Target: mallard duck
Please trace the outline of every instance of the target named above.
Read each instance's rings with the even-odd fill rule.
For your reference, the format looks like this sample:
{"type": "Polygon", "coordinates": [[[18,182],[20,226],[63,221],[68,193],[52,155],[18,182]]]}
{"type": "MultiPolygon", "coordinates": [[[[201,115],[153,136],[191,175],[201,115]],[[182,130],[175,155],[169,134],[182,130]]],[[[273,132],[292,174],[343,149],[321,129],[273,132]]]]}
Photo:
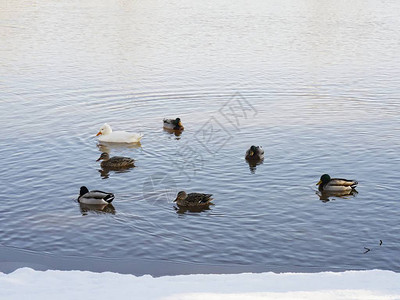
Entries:
{"type": "Polygon", "coordinates": [[[112,131],[111,126],[106,123],[100,128],[100,130],[96,136],[99,136],[99,141],[101,142],[118,143],[138,143],[141,139],[143,136],[143,134],[133,133],[128,132],[124,131],[112,131]]]}
{"type": "Polygon", "coordinates": [[[351,192],[357,186],[358,182],[354,180],[350,180],[338,178],[332,178],[327,174],[323,174],[320,179],[320,181],[315,185],[319,185],[319,191],[324,192],[336,192],[340,193],[345,192],[351,192]]]}
{"type": "Polygon", "coordinates": [[[80,189],[80,195],[78,198],[78,203],[89,204],[102,205],[111,203],[114,199],[114,194],[96,190],[90,191],[88,190],[86,186],[82,186],[80,189]]]}
{"type": "Polygon", "coordinates": [[[96,160],[98,161],[102,160],[101,164],[100,164],[102,168],[108,168],[117,169],[121,168],[121,169],[125,168],[134,167],[134,160],[128,157],[115,156],[110,158],[109,154],[105,152],[101,154],[101,156],[96,160]]]}
{"type": "Polygon", "coordinates": [[[176,202],[178,206],[186,207],[201,206],[205,206],[213,203],[210,202],[214,199],[210,197],[212,196],[212,194],[192,193],[187,194],[185,191],[180,191],[177,195],[176,199],[173,201],[176,202]]]}
{"type": "Polygon", "coordinates": [[[176,130],[180,130],[180,131],[184,130],[184,128],[181,122],[180,118],[175,118],[177,119],[163,119],[163,127],[169,129],[176,130]]]}
{"type": "Polygon", "coordinates": [[[248,160],[263,160],[264,158],[264,151],[261,146],[256,146],[252,145],[246,152],[245,158],[248,160]]]}

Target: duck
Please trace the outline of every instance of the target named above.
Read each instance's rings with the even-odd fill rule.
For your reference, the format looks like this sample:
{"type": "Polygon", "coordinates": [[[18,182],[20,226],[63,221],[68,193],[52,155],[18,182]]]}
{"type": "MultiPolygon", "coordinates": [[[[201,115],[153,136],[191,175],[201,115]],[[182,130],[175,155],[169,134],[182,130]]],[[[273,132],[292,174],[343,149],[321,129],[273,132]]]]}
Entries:
{"type": "Polygon", "coordinates": [[[180,191],[177,195],[176,199],[173,201],[176,202],[178,206],[183,207],[192,207],[196,206],[197,207],[202,206],[206,206],[212,204],[211,202],[214,198],[211,198],[212,194],[194,193],[190,193],[188,194],[184,191],[180,191]]]}
{"type": "Polygon", "coordinates": [[[114,199],[114,194],[106,192],[95,190],[91,191],[90,192],[86,186],[82,186],[80,189],[80,194],[78,198],[78,202],[81,203],[85,204],[104,205],[110,204],[114,199]]]}
{"type": "Polygon", "coordinates": [[[99,161],[102,160],[100,164],[102,168],[122,169],[125,168],[134,167],[134,159],[127,157],[118,156],[114,156],[110,158],[109,154],[105,152],[103,152],[99,158],[95,161],[99,161]]]}
{"type": "Polygon", "coordinates": [[[180,117],[175,119],[163,119],[163,127],[169,129],[173,130],[177,130],[181,131],[184,130],[184,126],[182,125],[180,117]]]}
{"type": "Polygon", "coordinates": [[[320,192],[346,193],[346,192],[350,193],[354,190],[358,183],[357,181],[338,178],[332,178],[327,174],[323,174],[317,184],[320,187],[318,188],[320,192]]]}
{"type": "Polygon", "coordinates": [[[100,136],[98,138],[100,142],[119,143],[138,143],[144,135],[140,133],[134,133],[123,131],[112,131],[112,129],[110,125],[106,123],[100,128],[100,129],[96,136],[100,136]]]}
{"type": "Polygon", "coordinates": [[[264,151],[261,146],[257,146],[253,145],[246,151],[245,159],[246,157],[246,160],[263,160],[264,158],[264,151]]]}

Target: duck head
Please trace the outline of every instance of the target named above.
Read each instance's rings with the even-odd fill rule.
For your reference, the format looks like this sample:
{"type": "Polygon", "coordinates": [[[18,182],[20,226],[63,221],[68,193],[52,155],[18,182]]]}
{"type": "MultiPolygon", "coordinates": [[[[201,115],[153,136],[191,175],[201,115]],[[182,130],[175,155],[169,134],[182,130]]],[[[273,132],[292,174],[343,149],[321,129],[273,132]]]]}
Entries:
{"type": "Polygon", "coordinates": [[[175,121],[177,125],[181,127],[182,126],[181,119],[180,118],[176,118],[175,121]]]}
{"type": "Polygon", "coordinates": [[[183,130],[184,128],[181,122],[181,119],[180,118],[176,118],[173,122],[173,123],[175,126],[175,128],[173,129],[178,130],[183,130]]]}
{"type": "Polygon", "coordinates": [[[105,152],[104,151],[101,155],[96,161],[104,160],[105,161],[109,160],[109,154],[105,152]]]}
{"type": "Polygon", "coordinates": [[[330,175],[326,174],[323,174],[320,179],[318,183],[316,185],[324,184],[328,183],[331,179],[330,175]]]}
{"type": "Polygon", "coordinates": [[[258,149],[259,148],[254,145],[253,144],[250,148],[250,150],[249,155],[252,156],[257,152],[258,149]]]}
{"type": "Polygon", "coordinates": [[[187,193],[184,191],[180,191],[180,193],[179,191],[175,200],[172,202],[176,202],[180,200],[181,200],[181,201],[186,199],[187,197],[187,193]]]}
{"type": "Polygon", "coordinates": [[[106,135],[112,133],[112,131],[111,126],[106,123],[100,128],[100,129],[98,133],[97,132],[96,136],[102,135],[106,135]]]}
{"type": "Polygon", "coordinates": [[[80,196],[81,196],[89,192],[88,188],[86,186],[82,186],[80,189],[80,196]]]}

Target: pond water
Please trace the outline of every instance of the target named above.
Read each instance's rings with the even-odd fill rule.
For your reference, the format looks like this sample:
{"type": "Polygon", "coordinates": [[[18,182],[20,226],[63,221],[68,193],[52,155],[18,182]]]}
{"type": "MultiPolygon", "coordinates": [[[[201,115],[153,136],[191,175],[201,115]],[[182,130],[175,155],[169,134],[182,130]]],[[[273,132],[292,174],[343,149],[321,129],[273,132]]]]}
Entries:
{"type": "Polygon", "coordinates": [[[63,261],[61,268],[92,269],[99,261],[106,262],[106,269],[136,274],[139,263],[145,261],[144,273],[178,274],[201,268],[201,272],[214,272],[216,266],[244,271],[296,271],[370,269],[400,270],[399,222],[400,140],[400,61],[399,2],[395,1],[244,1],[129,1],[33,1],[28,5],[22,0],[2,0],[0,15],[0,100],[2,132],[0,142],[2,204],[0,208],[0,269],[5,270],[12,263],[55,266],[54,261],[63,261]],[[357,196],[320,198],[315,184],[323,174],[359,180],[357,196]],[[95,135],[106,121],[115,129],[144,133],[139,145],[99,145],[95,135]],[[213,194],[215,205],[201,211],[178,210],[172,201],[180,190],[213,194]],[[113,204],[100,210],[81,206],[76,201],[81,185],[115,193],[113,204]],[[122,172],[102,170],[96,160],[103,151],[136,159],[136,167],[122,172]],[[265,160],[261,165],[251,166],[244,159],[245,151],[253,144],[264,146],[265,160]],[[161,129],[163,117],[181,118],[185,129],[180,136],[161,129]]]}

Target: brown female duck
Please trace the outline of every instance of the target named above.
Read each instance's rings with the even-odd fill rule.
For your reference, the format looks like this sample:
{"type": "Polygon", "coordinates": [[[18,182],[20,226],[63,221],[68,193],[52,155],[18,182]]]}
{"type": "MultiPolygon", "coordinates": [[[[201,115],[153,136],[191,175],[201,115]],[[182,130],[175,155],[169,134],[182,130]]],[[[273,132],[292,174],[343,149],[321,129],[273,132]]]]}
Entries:
{"type": "Polygon", "coordinates": [[[128,157],[115,156],[110,158],[109,154],[104,152],[101,155],[97,161],[98,161],[102,160],[101,165],[102,168],[115,169],[122,169],[132,167],[134,167],[134,160],[128,157]]]}
{"type": "Polygon", "coordinates": [[[176,199],[173,201],[176,202],[178,206],[183,207],[192,207],[196,206],[197,207],[202,206],[206,206],[212,204],[211,202],[214,198],[211,198],[212,194],[192,193],[187,194],[185,191],[180,191],[177,195],[176,199]]]}

